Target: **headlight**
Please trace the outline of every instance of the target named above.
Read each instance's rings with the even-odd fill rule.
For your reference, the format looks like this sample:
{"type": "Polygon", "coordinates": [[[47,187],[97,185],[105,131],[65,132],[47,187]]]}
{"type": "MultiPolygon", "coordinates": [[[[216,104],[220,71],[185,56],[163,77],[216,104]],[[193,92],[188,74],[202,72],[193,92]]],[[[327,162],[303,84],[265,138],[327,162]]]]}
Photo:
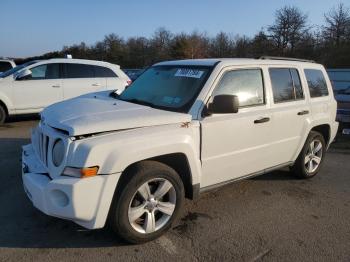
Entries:
{"type": "Polygon", "coordinates": [[[65,151],[64,143],[62,139],[57,139],[54,143],[54,145],[52,151],[52,160],[53,164],[57,167],[61,165],[63,161],[64,157],[65,151]]]}

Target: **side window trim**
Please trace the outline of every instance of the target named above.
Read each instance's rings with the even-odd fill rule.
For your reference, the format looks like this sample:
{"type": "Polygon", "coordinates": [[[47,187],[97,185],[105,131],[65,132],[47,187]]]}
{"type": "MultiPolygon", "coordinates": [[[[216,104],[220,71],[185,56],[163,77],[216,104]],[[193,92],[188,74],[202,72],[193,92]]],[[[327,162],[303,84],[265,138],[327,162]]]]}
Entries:
{"type": "Polygon", "coordinates": [[[290,68],[290,72],[293,83],[294,92],[295,96],[295,101],[304,100],[305,100],[305,96],[304,87],[303,83],[302,83],[300,75],[299,70],[298,68],[290,68]],[[302,93],[302,97],[298,98],[297,96],[295,80],[294,78],[291,70],[295,70],[298,75],[299,81],[301,88],[302,93]]]}

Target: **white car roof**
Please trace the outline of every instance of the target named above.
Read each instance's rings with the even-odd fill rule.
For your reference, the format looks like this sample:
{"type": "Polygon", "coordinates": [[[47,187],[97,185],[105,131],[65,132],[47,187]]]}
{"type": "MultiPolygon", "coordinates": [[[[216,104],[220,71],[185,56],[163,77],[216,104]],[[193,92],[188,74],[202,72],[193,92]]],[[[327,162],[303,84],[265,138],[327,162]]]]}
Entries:
{"type": "Polygon", "coordinates": [[[78,59],[62,58],[53,58],[51,59],[39,61],[41,62],[46,61],[44,62],[61,63],[77,63],[86,64],[101,65],[101,64],[117,66],[120,67],[119,65],[110,63],[109,62],[93,60],[82,59],[78,59]]]}
{"type": "Polygon", "coordinates": [[[10,59],[0,59],[0,62],[9,62],[14,63],[14,60],[10,59]]]}

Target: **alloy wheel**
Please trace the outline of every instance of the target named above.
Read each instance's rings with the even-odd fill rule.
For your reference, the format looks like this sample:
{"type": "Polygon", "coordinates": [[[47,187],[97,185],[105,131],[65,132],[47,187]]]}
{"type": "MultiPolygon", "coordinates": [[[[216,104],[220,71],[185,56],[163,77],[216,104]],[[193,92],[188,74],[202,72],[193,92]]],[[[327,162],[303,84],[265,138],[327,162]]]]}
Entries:
{"type": "Polygon", "coordinates": [[[315,139],[310,142],[308,149],[305,156],[304,162],[306,171],[310,174],[316,171],[320,164],[322,159],[323,153],[323,147],[321,141],[317,139],[315,139]]]}
{"type": "Polygon", "coordinates": [[[155,232],[165,226],[172,216],[175,210],[176,204],[176,192],[174,187],[171,182],[163,178],[156,178],[148,181],[141,185],[135,193],[130,202],[128,212],[128,216],[129,222],[133,229],[140,233],[147,234],[155,232]]]}

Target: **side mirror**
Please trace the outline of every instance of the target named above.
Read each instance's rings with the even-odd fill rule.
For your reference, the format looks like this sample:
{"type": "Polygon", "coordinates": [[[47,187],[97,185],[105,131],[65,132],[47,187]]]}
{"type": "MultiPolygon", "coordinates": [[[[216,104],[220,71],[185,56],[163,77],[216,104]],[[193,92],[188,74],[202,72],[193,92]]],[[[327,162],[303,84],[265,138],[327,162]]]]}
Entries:
{"type": "Polygon", "coordinates": [[[27,69],[25,69],[21,71],[17,74],[16,73],[15,80],[21,80],[28,79],[30,78],[32,74],[31,70],[27,69]]]}
{"type": "Polygon", "coordinates": [[[238,96],[234,95],[218,95],[213,98],[213,102],[209,104],[207,108],[207,114],[211,115],[212,114],[222,114],[237,113],[239,108],[239,101],[238,96]]]}

